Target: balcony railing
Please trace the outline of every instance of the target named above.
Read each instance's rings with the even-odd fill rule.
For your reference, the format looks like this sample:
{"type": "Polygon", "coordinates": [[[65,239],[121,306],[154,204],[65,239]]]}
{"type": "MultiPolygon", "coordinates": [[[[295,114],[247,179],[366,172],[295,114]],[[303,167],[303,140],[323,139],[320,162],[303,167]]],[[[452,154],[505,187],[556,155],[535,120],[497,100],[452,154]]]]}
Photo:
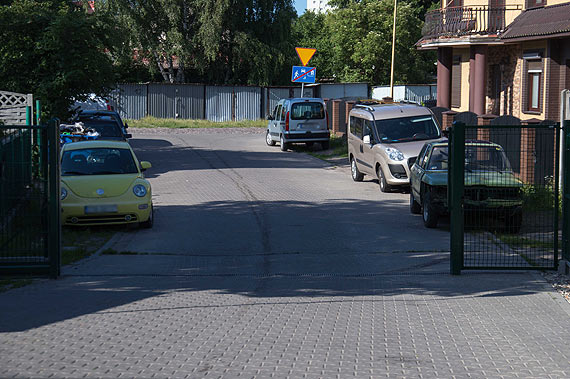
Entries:
{"type": "Polygon", "coordinates": [[[424,38],[451,37],[475,34],[484,35],[495,35],[505,30],[506,26],[510,24],[522,11],[522,6],[518,5],[498,7],[479,6],[475,7],[466,6],[462,7],[449,7],[433,11],[426,13],[424,26],[422,30],[422,35],[424,38]]]}

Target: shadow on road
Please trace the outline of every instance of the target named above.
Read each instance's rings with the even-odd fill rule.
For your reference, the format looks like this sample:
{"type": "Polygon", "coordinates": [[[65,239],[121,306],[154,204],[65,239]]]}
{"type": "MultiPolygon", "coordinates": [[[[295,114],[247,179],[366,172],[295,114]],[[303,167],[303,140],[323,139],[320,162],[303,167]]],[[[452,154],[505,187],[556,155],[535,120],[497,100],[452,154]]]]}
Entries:
{"type": "Polygon", "coordinates": [[[291,169],[300,168],[304,169],[311,168],[321,168],[330,166],[329,163],[316,159],[307,159],[306,155],[292,152],[282,153],[276,148],[266,152],[260,152],[229,150],[223,150],[223,157],[220,151],[196,147],[184,147],[172,145],[169,141],[158,139],[133,139],[128,141],[136,152],[138,159],[151,161],[153,167],[144,175],[148,178],[154,178],[169,171],[206,170],[227,167],[236,169],[243,168],[284,168],[291,169]]]}
{"type": "Polygon", "coordinates": [[[123,314],[135,317],[142,312],[195,312],[205,308],[252,307],[271,304],[377,303],[406,302],[410,306],[421,307],[430,302],[459,301],[463,298],[479,297],[522,296],[543,290],[542,283],[527,273],[472,274],[455,277],[448,274],[448,253],[434,248],[438,240],[447,238],[447,232],[428,230],[419,225],[414,234],[404,233],[403,225],[421,223],[420,217],[402,213],[402,200],[378,201],[336,200],[319,204],[306,202],[211,202],[193,206],[175,206],[158,208],[154,230],[135,230],[126,234],[129,250],[94,258],[66,271],[62,280],[41,282],[1,294],[0,332],[23,331],[89,314],[98,317],[107,317],[111,314],[123,314]],[[363,217],[359,220],[346,216],[358,211],[363,217]],[[171,223],[174,214],[180,215],[182,222],[171,223]],[[170,245],[171,240],[182,241],[183,245],[170,245]]]}

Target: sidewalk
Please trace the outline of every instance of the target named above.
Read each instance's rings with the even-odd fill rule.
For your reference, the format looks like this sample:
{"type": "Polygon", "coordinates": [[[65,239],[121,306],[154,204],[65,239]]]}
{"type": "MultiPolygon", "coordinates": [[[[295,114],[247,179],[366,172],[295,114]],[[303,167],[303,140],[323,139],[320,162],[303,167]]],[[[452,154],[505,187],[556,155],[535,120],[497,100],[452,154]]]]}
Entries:
{"type": "MultiPolygon", "coordinates": [[[[434,255],[424,258],[426,268],[400,272],[328,273],[262,273],[259,268],[267,264],[276,266],[287,257],[203,257],[152,255],[103,255],[68,270],[60,281],[48,281],[0,294],[0,376],[55,377],[202,377],[211,375],[217,377],[323,377],[570,377],[569,321],[570,305],[535,273],[477,273],[455,277],[439,273],[448,263],[434,255]],[[236,272],[211,273],[212,265],[219,267],[232,262],[236,272]],[[123,276],[118,268],[127,265],[140,269],[123,276]]],[[[372,255],[351,258],[367,261],[372,266],[392,257],[372,255]]],[[[310,266],[324,257],[305,257],[306,266],[310,266]]]]}

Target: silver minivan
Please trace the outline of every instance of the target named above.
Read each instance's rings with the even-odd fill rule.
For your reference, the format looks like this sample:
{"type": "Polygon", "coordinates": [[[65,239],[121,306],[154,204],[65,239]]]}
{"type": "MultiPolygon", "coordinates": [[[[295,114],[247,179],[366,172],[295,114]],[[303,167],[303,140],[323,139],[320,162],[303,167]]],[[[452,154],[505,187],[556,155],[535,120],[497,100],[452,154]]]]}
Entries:
{"type": "Polygon", "coordinates": [[[273,111],[268,117],[268,125],[266,133],[266,144],[273,147],[278,140],[282,151],[286,151],[291,143],[304,143],[308,146],[312,146],[314,142],[319,142],[324,150],[329,148],[330,134],[328,124],[328,116],[324,101],[320,98],[293,98],[289,99],[283,99],[278,102],[273,111]]]}
{"type": "Polygon", "coordinates": [[[378,103],[358,104],[349,112],[348,152],[351,169],[351,176],[354,181],[362,181],[365,174],[378,179],[381,192],[388,192],[396,188],[409,187],[410,168],[414,163],[421,149],[426,142],[441,139],[441,131],[434,116],[429,109],[415,104],[407,103],[378,103]]]}

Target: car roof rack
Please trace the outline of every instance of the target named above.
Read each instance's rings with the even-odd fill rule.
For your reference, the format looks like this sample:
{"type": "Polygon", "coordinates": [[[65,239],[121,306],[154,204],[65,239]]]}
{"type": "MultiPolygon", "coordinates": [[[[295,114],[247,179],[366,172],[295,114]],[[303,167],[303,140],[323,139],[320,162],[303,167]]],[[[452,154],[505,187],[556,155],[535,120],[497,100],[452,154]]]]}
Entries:
{"type": "Polygon", "coordinates": [[[354,107],[357,108],[365,109],[369,111],[373,111],[374,110],[373,106],[385,104],[393,103],[390,98],[383,98],[382,100],[372,99],[366,99],[360,100],[356,103],[354,107]]]}

